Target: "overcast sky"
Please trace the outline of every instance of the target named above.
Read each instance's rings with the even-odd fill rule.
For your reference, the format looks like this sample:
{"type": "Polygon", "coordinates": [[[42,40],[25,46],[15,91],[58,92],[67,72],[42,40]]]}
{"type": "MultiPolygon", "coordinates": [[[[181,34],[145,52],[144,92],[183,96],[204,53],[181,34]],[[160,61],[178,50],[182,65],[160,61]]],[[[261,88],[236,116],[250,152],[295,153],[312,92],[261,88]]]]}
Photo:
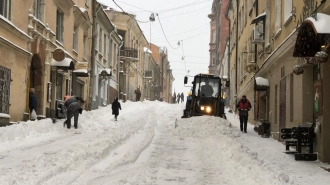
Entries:
{"type": "MultiPolygon", "coordinates": [[[[144,23],[138,22],[148,41],[156,45],[167,47],[169,56],[168,56],[175,80],[173,83],[173,91],[182,92],[186,95],[190,88],[188,87],[184,87],[183,81],[185,74],[194,75],[200,73],[204,73],[208,71],[209,57],[210,27],[210,20],[207,15],[211,13],[212,0],[114,0],[125,12],[131,13],[137,15],[136,19],[140,21],[148,21],[151,13],[158,13],[158,17],[155,15],[156,21],[151,23],[144,23]],[[182,42],[180,46],[177,45],[178,41],[182,42]],[[164,34],[162,30],[161,25],[163,26],[164,34]],[[168,42],[166,40],[164,33],[166,35],[168,42]],[[184,55],[184,60],[181,59],[184,55]]],[[[113,3],[113,0],[98,0],[99,2],[119,10],[121,9],[113,3]]]]}

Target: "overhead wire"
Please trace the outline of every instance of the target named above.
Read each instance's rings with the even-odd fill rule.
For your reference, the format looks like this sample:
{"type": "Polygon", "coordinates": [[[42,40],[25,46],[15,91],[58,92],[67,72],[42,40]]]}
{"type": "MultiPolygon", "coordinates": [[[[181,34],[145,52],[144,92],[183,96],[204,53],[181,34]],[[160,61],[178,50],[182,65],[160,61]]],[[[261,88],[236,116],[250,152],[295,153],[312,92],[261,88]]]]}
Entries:
{"type": "Polygon", "coordinates": [[[180,47],[175,48],[170,44],[168,40],[164,31],[163,27],[159,18],[159,16],[160,15],[156,14],[161,27],[162,31],[167,42],[170,46],[170,47],[174,49],[178,49],[180,47]]]}
{"type": "Polygon", "coordinates": [[[131,16],[132,15],[128,13],[123,10],[124,9],[120,7],[115,1],[115,0],[112,1],[117,5],[115,6],[117,6],[122,10],[124,14],[128,15],[130,17],[134,20],[141,23],[146,23],[150,22],[150,20],[148,21],[142,21],[138,20],[131,16]]]}

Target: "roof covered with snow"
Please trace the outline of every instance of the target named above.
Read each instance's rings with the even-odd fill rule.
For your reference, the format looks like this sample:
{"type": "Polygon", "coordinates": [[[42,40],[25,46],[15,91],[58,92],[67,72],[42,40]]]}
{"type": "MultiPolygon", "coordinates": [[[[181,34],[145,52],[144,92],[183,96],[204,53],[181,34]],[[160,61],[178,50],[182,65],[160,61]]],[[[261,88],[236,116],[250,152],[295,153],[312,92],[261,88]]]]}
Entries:
{"type": "Polygon", "coordinates": [[[317,13],[316,15],[316,19],[312,17],[307,18],[305,21],[310,21],[313,25],[317,33],[326,34],[330,34],[330,16],[326,14],[321,13],[317,13]]]}

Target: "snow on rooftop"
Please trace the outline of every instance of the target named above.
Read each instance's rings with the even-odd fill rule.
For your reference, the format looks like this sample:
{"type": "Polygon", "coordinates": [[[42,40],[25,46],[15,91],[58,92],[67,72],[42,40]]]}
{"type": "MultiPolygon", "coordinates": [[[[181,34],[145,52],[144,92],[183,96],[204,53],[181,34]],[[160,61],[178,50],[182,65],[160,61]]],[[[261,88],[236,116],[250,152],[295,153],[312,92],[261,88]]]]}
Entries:
{"type": "Polygon", "coordinates": [[[88,73],[87,69],[78,69],[76,70],[71,71],[74,73],[88,73]]]}
{"type": "Polygon", "coordinates": [[[330,16],[326,14],[321,13],[317,13],[316,16],[316,20],[312,17],[307,18],[306,20],[308,20],[312,22],[317,33],[330,34],[330,16]]]}
{"type": "Polygon", "coordinates": [[[148,48],[144,47],[144,52],[150,53],[151,55],[152,51],[148,48]]]}

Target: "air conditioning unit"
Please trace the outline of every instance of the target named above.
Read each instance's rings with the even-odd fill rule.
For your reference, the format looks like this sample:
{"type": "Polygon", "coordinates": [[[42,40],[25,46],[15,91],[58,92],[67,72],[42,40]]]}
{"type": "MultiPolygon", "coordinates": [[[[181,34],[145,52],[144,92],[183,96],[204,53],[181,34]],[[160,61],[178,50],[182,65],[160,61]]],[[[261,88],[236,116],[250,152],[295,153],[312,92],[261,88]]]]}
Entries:
{"type": "Polygon", "coordinates": [[[253,35],[252,42],[256,44],[263,43],[264,43],[264,35],[263,28],[263,24],[257,24],[259,25],[255,25],[253,31],[253,35]]]}

